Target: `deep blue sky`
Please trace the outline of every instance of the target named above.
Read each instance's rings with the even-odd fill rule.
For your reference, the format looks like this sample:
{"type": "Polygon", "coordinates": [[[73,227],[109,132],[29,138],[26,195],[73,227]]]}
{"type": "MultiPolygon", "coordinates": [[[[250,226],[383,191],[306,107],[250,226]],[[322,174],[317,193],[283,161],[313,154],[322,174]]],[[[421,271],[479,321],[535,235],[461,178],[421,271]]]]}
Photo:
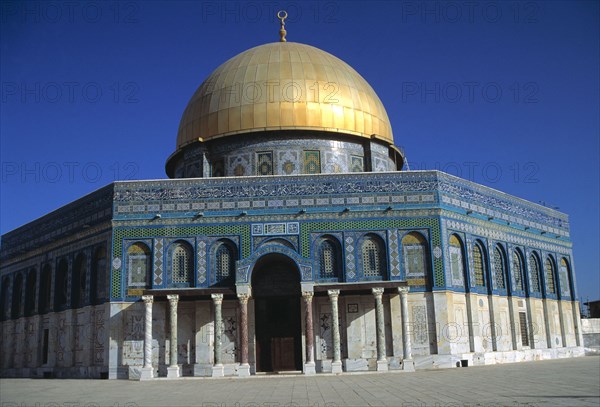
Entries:
{"type": "Polygon", "coordinates": [[[554,206],[570,215],[579,292],[583,300],[600,299],[599,176],[599,103],[600,15],[598,2],[513,1],[455,2],[390,1],[386,2],[219,2],[215,1],[145,2],[33,2],[1,2],[0,46],[1,102],[1,233],[5,233],[114,180],[165,178],[164,161],[173,152],[180,115],[197,86],[223,61],[250,47],[278,40],[278,24],[273,15],[280,8],[288,9],[288,40],[310,44],[334,54],[350,64],[369,81],[385,105],[393,127],[396,144],[405,148],[411,169],[440,169],[529,200],[554,206]]]}

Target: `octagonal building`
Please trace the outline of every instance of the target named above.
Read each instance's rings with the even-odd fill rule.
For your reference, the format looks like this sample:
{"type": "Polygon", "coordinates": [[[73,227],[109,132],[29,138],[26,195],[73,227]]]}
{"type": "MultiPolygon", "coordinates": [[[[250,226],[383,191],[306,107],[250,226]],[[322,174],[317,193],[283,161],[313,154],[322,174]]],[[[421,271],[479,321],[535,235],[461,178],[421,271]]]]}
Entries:
{"type": "Polygon", "coordinates": [[[183,113],[176,139],[176,149],[167,160],[165,180],[115,182],[2,236],[0,255],[1,376],[8,377],[73,377],[149,379],[164,376],[240,376],[286,371],[308,374],[443,368],[577,356],[583,355],[568,217],[564,214],[484,186],[437,171],[402,171],[405,160],[402,150],[395,146],[391,125],[381,100],[363,77],[339,58],[310,45],[281,41],[252,48],[223,63],[195,91],[183,113]]]}

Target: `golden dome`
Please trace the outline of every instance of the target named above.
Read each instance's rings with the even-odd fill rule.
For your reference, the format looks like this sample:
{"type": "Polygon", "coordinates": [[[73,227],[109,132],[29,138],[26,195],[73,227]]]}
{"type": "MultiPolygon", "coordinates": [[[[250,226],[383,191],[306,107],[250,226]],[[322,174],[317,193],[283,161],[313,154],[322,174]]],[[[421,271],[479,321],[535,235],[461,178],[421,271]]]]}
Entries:
{"type": "Polygon", "coordinates": [[[370,85],[350,66],[338,58],[324,51],[308,45],[290,42],[277,42],[258,46],[241,53],[222,64],[198,88],[187,105],[180,123],[177,140],[177,150],[196,141],[205,141],[221,137],[244,133],[273,130],[315,130],[344,133],[369,138],[375,137],[393,145],[393,136],[388,116],[382,103],[370,85]]]}

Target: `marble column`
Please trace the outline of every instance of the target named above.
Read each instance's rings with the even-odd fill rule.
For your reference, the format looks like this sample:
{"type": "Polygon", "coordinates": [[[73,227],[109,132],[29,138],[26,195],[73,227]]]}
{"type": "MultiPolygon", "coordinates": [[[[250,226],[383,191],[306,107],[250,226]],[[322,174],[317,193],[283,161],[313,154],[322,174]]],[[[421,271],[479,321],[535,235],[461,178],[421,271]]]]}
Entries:
{"type": "Polygon", "coordinates": [[[167,378],[176,378],[180,377],[180,373],[178,364],[177,335],[177,308],[179,297],[178,295],[166,295],[169,303],[170,329],[170,364],[167,370],[167,378]]]}
{"type": "Polygon", "coordinates": [[[144,347],[144,364],[140,373],[140,380],[152,379],[154,376],[154,370],[152,364],[152,319],[153,295],[143,295],[142,299],[145,305],[145,324],[144,347]]]}
{"type": "Polygon", "coordinates": [[[240,308],[240,345],[241,355],[240,365],[238,368],[238,376],[250,376],[250,366],[248,360],[248,305],[249,295],[245,293],[239,293],[238,296],[240,308]]]}
{"type": "Polygon", "coordinates": [[[412,356],[412,351],[411,334],[408,310],[408,298],[409,286],[399,287],[398,288],[401,304],[402,332],[403,356],[403,370],[414,371],[414,362],[412,356]]]}
{"type": "Polygon", "coordinates": [[[328,294],[330,299],[332,312],[332,334],[333,350],[332,373],[341,373],[342,371],[341,353],[339,321],[338,306],[338,298],[341,290],[328,290],[328,294]]]}
{"type": "Polygon", "coordinates": [[[312,301],[314,293],[311,291],[303,291],[302,295],[305,305],[305,332],[306,354],[306,361],[304,365],[304,374],[309,375],[314,375],[316,372],[314,358],[314,343],[313,320],[312,301]]]}
{"type": "Polygon", "coordinates": [[[224,368],[221,362],[222,329],[222,308],[223,294],[210,294],[213,300],[214,308],[214,365],[212,369],[212,377],[219,377],[224,376],[224,368]]]}
{"type": "Polygon", "coordinates": [[[385,335],[384,314],[382,298],[384,290],[384,288],[372,288],[372,292],[375,298],[376,308],[376,325],[377,347],[377,371],[384,371],[388,370],[388,365],[386,357],[385,335]]]}

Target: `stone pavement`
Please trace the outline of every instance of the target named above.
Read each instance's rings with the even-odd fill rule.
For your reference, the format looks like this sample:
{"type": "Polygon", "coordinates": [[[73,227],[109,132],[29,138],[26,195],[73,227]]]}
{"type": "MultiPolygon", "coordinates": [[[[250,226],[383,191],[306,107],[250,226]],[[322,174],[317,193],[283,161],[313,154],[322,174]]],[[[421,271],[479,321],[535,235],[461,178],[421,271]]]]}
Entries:
{"type": "Polygon", "coordinates": [[[0,379],[0,407],[30,406],[43,407],[86,407],[107,406],[115,407],[186,406],[221,407],[252,407],[309,406],[313,407],[362,406],[445,407],[474,406],[489,407],[510,406],[600,406],[600,356],[590,356],[581,358],[438,370],[418,371],[414,373],[400,372],[305,376],[255,376],[248,378],[186,378],[173,380],[161,379],[145,382],[96,380],[0,379]]]}

